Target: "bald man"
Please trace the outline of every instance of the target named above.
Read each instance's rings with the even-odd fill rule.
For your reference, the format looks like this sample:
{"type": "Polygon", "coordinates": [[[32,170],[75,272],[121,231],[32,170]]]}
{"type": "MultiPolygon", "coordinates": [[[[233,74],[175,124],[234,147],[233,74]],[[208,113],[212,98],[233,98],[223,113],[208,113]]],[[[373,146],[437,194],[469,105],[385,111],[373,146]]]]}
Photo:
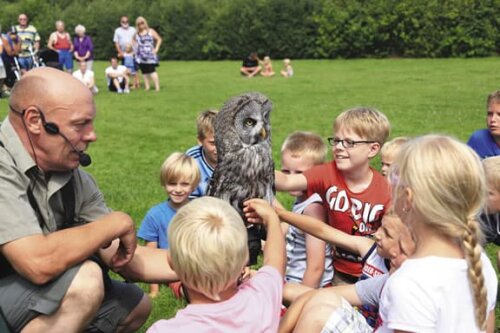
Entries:
{"type": "Polygon", "coordinates": [[[176,279],[175,274],[167,264],[167,251],[137,246],[133,220],[124,213],[111,211],[105,204],[102,194],[91,176],[79,168],[83,153],[96,138],[93,121],[97,113],[91,92],[69,74],[50,68],[38,68],[27,73],[15,86],[11,95],[8,115],[0,127],[0,306],[13,332],[73,332],[85,330],[103,332],[134,332],[147,320],[151,307],[149,298],[136,285],[111,280],[107,274],[108,267],[128,279],[149,282],[168,282],[176,279]]]}

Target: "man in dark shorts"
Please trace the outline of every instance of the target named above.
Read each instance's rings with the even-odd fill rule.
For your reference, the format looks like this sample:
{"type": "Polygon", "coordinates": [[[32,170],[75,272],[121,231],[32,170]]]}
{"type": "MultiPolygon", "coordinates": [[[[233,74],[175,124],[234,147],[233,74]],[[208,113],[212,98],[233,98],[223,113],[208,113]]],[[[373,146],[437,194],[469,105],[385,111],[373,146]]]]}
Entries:
{"type": "Polygon", "coordinates": [[[259,61],[258,56],[256,52],[252,52],[249,56],[244,59],[243,62],[242,66],[240,69],[240,73],[245,76],[250,78],[256,75],[261,71],[261,67],[259,65],[259,61]]]}
{"type": "Polygon", "coordinates": [[[147,282],[169,282],[177,278],[167,262],[167,251],[137,246],[134,224],[130,216],[120,212],[111,212],[93,178],[78,166],[90,164],[90,157],[84,153],[90,143],[96,140],[93,122],[96,112],[91,92],[72,76],[52,68],[45,67],[31,70],[15,85],[10,99],[8,115],[0,126],[0,273],[0,309],[12,331],[65,332],[89,331],[96,332],[135,331],[147,320],[151,307],[150,300],[137,285],[111,280],[106,272],[111,269],[129,280],[141,280],[147,282]]]}

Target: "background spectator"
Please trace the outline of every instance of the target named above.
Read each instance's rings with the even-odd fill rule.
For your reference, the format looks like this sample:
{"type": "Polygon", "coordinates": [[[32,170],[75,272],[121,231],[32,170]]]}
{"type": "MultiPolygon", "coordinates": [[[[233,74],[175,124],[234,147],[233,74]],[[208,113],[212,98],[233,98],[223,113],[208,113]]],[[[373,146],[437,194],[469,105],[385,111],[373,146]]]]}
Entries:
{"type": "Polygon", "coordinates": [[[116,28],[114,34],[113,40],[117,52],[117,56],[119,59],[123,59],[123,54],[127,45],[132,44],[134,36],[136,33],[136,29],[129,26],[129,20],[127,16],[122,16],[120,19],[120,27],[116,28]]]}
{"type": "Polygon", "coordinates": [[[86,66],[88,70],[93,70],[93,65],[94,53],[93,55],[94,46],[91,37],[85,34],[86,28],[80,24],[75,27],[75,32],[76,36],[75,36],[73,41],[74,49],[74,57],[78,62],[85,61],[87,66],[86,66]]]}
{"type": "Polygon", "coordinates": [[[151,77],[155,87],[156,92],[160,90],[159,78],[156,72],[156,66],[158,66],[158,58],[157,54],[162,42],[162,39],[154,29],[150,28],[145,18],[140,15],[136,20],[136,34],[134,40],[136,48],[136,58],[144,78],[145,90],[150,90],[150,85],[149,81],[151,77]]]}
{"type": "Polygon", "coordinates": [[[59,20],[55,22],[56,31],[51,34],[48,41],[48,48],[57,52],[58,52],[60,69],[62,69],[70,73],[72,72],[73,66],[73,60],[72,56],[73,46],[70,35],[65,30],[65,26],[63,21],[59,20]]]}
{"type": "Polygon", "coordinates": [[[36,28],[32,25],[28,25],[28,16],[23,13],[19,15],[18,20],[19,25],[16,26],[16,30],[19,37],[21,41],[21,52],[18,57],[19,65],[21,68],[22,74],[34,67],[32,52],[36,54],[40,47],[40,37],[38,33],[36,28]]]}

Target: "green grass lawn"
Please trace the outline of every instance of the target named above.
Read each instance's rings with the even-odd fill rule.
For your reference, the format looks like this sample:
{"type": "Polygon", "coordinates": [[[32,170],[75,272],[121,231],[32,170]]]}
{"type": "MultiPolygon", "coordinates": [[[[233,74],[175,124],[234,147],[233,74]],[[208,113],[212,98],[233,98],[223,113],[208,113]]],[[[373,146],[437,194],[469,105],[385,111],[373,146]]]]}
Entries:
{"type": "MultiPolygon", "coordinates": [[[[500,88],[500,59],[496,58],[479,59],[447,59],[327,60],[318,61],[298,60],[293,62],[295,76],[289,80],[281,77],[247,79],[238,74],[240,62],[162,62],[158,69],[162,86],[160,92],[138,90],[126,96],[106,92],[104,74],[105,62],[96,62],[94,69],[101,92],[95,98],[98,110],[96,122],[98,140],[89,150],[94,163],[86,169],[94,175],[111,208],[129,213],[139,225],[148,208],[165,199],[165,195],[159,184],[159,168],[166,156],[175,151],[184,151],[196,143],[195,119],[199,112],[208,108],[220,108],[229,97],[248,91],[259,91],[267,95],[274,104],[272,115],[273,155],[279,168],[279,149],[284,138],[295,129],[313,131],[324,137],[331,136],[333,119],[344,109],[359,105],[374,106],[386,114],[392,123],[391,137],[420,135],[433,132],[452,135],[465,141],[473,130],[485,127],[485,100],[488,93],[500,88]]],[[[158,298],[154,300],[153,312],[145,326],[149,327],[156,320],[173,316],[182,303],[173,299],[168,288],[163,288],[158,298]]],[[[0,103],[0,113],[6,114],[7,101],[3,99],[0,103]]],[[[281,193],[279,198],[289,204],[292,200],[281,193]]],[[[279,70],[282,62],[274,61],[275,70],[279,70]]],[[[488,251],[491,257],[496,249],[490,245],[488,251]]],[[[500,323],[500,313],[497,308],[497,323],[500,323]]],[[[379,161],[377,157],[373,162],[377,169],[379,161]]]]}

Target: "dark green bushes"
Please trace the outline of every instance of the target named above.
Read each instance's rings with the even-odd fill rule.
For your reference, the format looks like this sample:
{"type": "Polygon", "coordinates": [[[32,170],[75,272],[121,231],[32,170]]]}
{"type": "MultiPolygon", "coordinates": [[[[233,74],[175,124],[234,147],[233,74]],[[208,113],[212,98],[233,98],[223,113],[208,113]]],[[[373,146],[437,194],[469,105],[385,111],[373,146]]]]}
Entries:
{"type": "Polygon", "coordinates": [[[17,15],[21,12],[27,12],[41,33],[44,44],[53,28],[55,20],[62,19],[66,22],[67,30],[71,32],[77,23],[84,24],[96,43],[96,58],[105,58],[114,53],[112,37],[120,16],[126,14],[133,20],[141,14],[162,35],[165,43],[160,52],[161,59],[239,59],[254,49],[262,55],[267,54],[274,58],[349,58],[372,57],[472,57],[496,55],[500,49],[500,22],[497,14],[500,10],[500,0],[370,0],[256,0],[252,2],[240,0],[93,0],[83,1],[72,0],[46,1],[36,0],[0,1],[0,23],[5,27],[16,23],[17,15]]]}

